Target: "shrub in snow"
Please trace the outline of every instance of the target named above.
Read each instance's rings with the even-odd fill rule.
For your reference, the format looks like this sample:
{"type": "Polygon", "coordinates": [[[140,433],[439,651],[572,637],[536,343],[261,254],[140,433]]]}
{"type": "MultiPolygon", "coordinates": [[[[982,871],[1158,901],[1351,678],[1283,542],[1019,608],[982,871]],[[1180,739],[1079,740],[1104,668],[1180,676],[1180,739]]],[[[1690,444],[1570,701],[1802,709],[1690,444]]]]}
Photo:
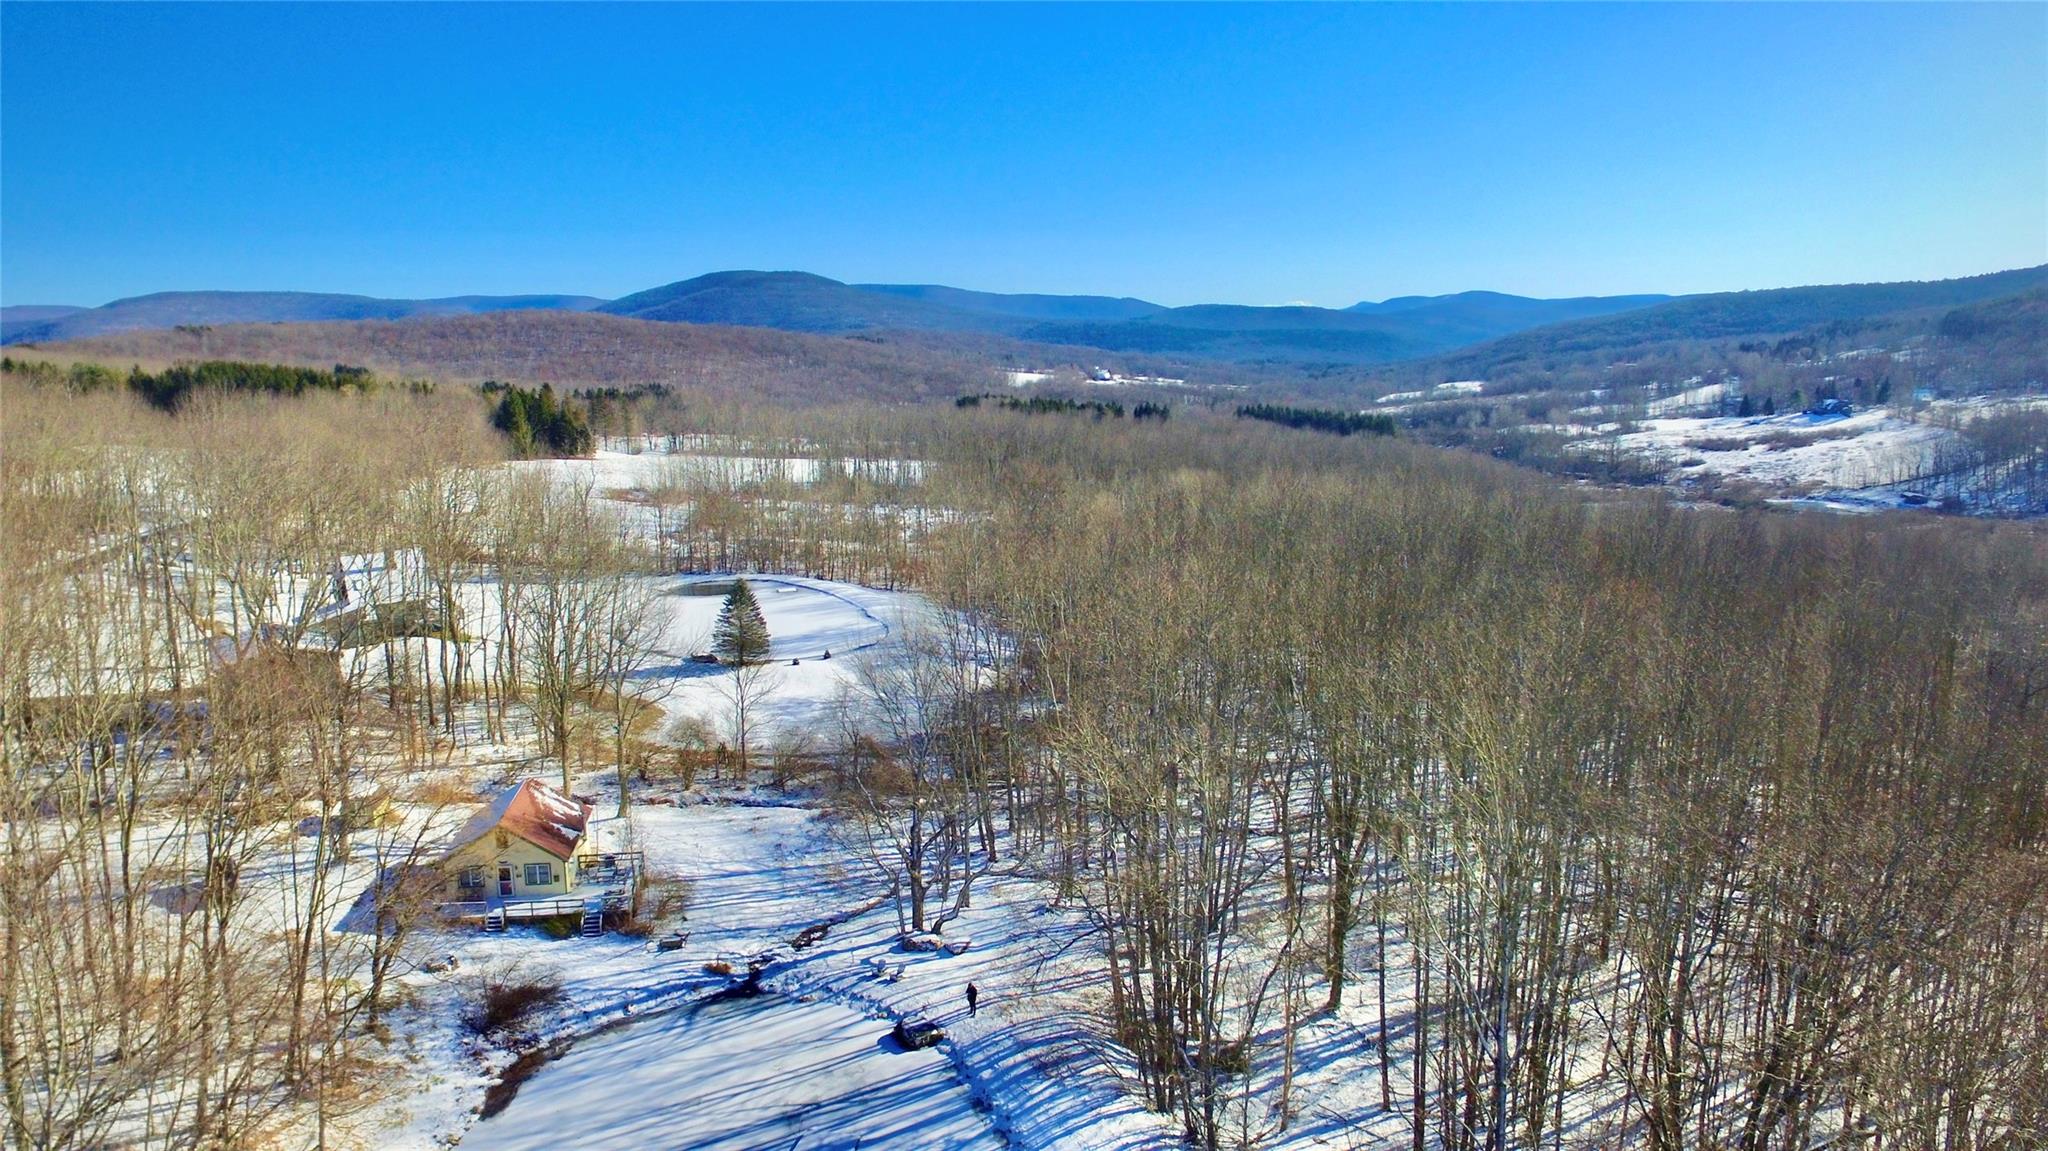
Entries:
{"type": "Polygon", "coordinates": [[[555,940],[564,940],[579,934],[581,929],[581,918],[576,915],[563,915],[534,920],[533,925],[549,938],[555,940]]]}
{"type": "Polygon", "coordinates": [[[488,1034],[505,1029],[534,1013],[559,1001],[564,995],[561,981],[553,975],[523,975],[501,969],[495,972],[487,972],[479,978],[470,1010],[466,1014],[466,1021],[478,1034],[488,1034]]]}
{"type": "Polygon", "coordinates": [[[1227,1076],[1239,1076],[1247,1074],[1250,1069],[1249,1047],[1244,1041],[1218,1042],[1200,1052],[1195,1059],[1196,1066],[1227,1076]]]}

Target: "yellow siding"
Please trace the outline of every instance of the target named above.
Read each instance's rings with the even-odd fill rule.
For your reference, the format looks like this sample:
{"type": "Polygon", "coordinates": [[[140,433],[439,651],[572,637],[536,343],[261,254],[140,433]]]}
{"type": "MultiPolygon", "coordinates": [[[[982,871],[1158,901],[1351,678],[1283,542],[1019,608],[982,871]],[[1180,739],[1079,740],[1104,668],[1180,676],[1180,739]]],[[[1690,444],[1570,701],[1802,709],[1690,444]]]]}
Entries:
{"type": "Polygon", "coordinates": [[[518,837],[494,830],[450,856],[443,865],[449,899],[474,901],[499,896],[498,867],[504,865],[512,868],[513,898],[568,894],[574,883],[574,863],[558,859],[544,850],[518,837]],[[526,883],[526,865],[548,863],[554,882],[540,885],[526,883]],[[464,889],[460,887],[460,873],[471,865],[483,868],[483,889],[464,889]]]}

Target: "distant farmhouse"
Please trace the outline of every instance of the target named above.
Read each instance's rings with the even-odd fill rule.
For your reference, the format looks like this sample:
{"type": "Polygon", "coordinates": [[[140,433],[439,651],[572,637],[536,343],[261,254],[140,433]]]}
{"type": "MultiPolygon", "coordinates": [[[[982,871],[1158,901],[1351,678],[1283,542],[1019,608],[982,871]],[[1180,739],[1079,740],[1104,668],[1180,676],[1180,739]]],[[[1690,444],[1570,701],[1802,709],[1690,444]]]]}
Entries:
{"type": "Polygon", "coordinates": [[[441,910],[452,918],[480,920],[485,930],[501,930],[510,922],[580,915],[585,936],[601,933],[604,912],[625,908],[639,879],[639,853],[601,850],[591,836],[593,808],[537,779],[529,779],[500,793],[491,804],[477,811],[454,838],[439,862],[448,898],[441,910]]]}

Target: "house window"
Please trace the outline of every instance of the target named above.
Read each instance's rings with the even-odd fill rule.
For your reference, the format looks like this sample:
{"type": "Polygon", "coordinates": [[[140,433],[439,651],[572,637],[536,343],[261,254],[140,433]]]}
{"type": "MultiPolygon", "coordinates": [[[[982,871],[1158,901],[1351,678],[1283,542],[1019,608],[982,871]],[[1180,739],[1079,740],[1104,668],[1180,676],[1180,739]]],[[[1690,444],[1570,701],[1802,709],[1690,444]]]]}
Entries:
{"type": "Polygon", "coordinates": [[[484,869],[480,866],[470,866],[462,869],[459,875],[459,886],[464,889],[481,889],[484,885],[484,869]]]}
{"type": "Polygon", "coordinates": [[[551,885],[554,881],[551,865],[546,863],[530,863],[525,865],[524,879],[526,885],[531,887],[551,885]]]}

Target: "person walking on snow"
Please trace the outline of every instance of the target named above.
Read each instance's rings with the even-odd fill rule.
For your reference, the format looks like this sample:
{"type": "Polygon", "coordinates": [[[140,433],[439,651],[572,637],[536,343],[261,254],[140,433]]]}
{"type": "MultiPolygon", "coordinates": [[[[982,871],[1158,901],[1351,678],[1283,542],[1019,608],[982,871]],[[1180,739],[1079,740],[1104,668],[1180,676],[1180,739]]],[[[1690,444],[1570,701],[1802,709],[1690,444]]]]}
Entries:
{"type": "Polygon", "coordinates": [[[967,986],[965,991],[970,1017],[976,1014],[979,995],[978,989],[971,981],[967,986]]]}

